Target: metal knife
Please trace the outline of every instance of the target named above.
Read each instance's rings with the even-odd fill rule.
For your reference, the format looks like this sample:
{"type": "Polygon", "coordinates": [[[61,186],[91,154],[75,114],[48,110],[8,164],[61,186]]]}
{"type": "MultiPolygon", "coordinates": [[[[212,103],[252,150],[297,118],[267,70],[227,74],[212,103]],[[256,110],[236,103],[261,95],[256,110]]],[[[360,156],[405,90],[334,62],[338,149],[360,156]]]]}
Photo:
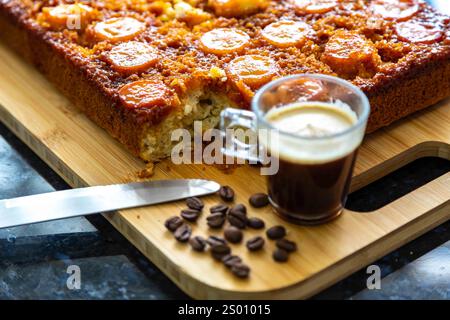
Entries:
{"type": "Polygon", "coordinates": [[[213,181],[197,179],[181,179],[179,180],[160,180],[122,184],[90,187],[66,190],[34,195],[2,200],[0,202],[0,228],[4,228],[27,224],[79,216],[102,212],[155,204],[178,200],[194,196],[201,196],[217,192],[221,186],[213,181]]]}

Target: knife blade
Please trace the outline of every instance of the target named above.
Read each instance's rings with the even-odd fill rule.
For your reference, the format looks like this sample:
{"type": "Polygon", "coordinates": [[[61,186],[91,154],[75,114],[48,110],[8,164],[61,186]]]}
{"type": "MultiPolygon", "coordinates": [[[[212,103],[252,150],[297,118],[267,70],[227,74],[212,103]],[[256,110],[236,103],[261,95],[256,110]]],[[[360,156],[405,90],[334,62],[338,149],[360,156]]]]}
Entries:
{"type": "Polygon", "coordinates": [[[0,228],[4,228],[27,224],[67,218],[91,214],[173,201],[195,196],[202,196],[219,191],[220,185],[213,181],[198,179],[180,179],[178,180],[160,180],[111,185],[80,188],[46,193],[9,199],[0,200],[0,228]]]}

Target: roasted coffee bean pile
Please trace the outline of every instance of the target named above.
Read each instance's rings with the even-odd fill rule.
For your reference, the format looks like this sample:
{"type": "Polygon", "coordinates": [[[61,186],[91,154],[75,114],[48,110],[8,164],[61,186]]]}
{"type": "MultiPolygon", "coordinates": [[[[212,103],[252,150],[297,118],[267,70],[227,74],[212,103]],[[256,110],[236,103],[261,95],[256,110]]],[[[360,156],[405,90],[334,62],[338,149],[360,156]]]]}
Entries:
{"type": "MultiPolygon", "coordinates": [[[[265,229],[265,223],[262,219],[255,217],[248,217],[246,205],[240,203],[232,205],[222,204],[218,204],[209,208],[209,214],[206,218],[207,226],[212,229],[220,229],[226,224],[224,231],[224,238],[215,235],[211,235],[206,239],[199,235],[192,236],[192,230],[190,225],[184,221],[195,223],[202,214],[204,208],[204,204],[202,200],[196,197],[186,199],[187,208],[180,211],[180,216],[171,217],[165,221],[165,226],[174,236],[177,241],[182,242],[188,242],[193,250],[199,252],[203,252],[209,249],[210,254],[215,260],[220,261],[237,277],[242,278],[247,278],[250,273],[250,267],[243,262],[241,257],[232,254],[232,250],[228,243],[236,244],[241,243],[244,237],[244,230],[248,228],[258,230],[265,229]]],[[[288,260],[289,254],[297,250],[296,243],[285,238],[287,232],[283,226],[272,226],[266,230],[266,235],[268,239],[275,240],[276,248],[272,255],[273,259],[277,262],[284,262],[288,260]]],[[[246,241],[245,245],[249,251],[253,252],[263,250],[266,242],[262,236],[254,236],[246,241]]],[[[261,193],[256,193],[249,198],[250,205],[255,208],[259,208],[269,205],[268,195],[261,193]]],[[[235,193],[231,187],[227,186],[222,186],[218,193],[221,199],[225,202],[230,203],[234,201],[235,193]]]]}

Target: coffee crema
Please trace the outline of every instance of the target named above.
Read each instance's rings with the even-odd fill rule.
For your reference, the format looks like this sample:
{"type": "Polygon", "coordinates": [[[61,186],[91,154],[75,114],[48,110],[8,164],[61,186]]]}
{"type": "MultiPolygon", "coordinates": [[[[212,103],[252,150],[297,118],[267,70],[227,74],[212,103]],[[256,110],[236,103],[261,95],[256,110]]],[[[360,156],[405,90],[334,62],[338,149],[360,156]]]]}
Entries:
{"type": "Polygon", "coordinates": [[[272,204],[281,216],[293,222],[304,224],[312,224],[321,223],[332,219],[341,213],[346,200],[357,150],[362,138],[357,136],[353,137],[343,137],[339,134],[355,126],[358,118],[348,105],[341,103],[336,104],[317,102],[296,103],[272,109],[265,116],[266,121],[281,132],[277,139],[269,141],[266,146],[273,157],[279,158],[279,169],[277,173],[268,177],[269,196],[272,204]]]}
{"type": "Polygon", "coordinates": [[[323,163],[340,158],[350,153],[356,149],[361,141],[359,137],[341,139],[338,135],[354,126],[357,121],[357,116],[346,103],[338,102],[334,103],[314,102],[302,102],[271,109],[265,116],[265,120],[274,128],[278,130],[282,133],[287,133],[291,136],[281,135],[276,140],[263,137],[262,142],[272,155],[294,162],[303,163],[323,163]],[[263,141],[271,141],[267,144],[263,141]],[[300,142],[296,137],[301,138],[300,142]]]}
{"type": "Polygon", "coordinates": [[[296,103],[277,108],[273,108],[266,114],[265,119],[274,127],[283,132],[291,133],[303,137],[321,137],[330,136],[344,131],[352,127],[357,120],[355,113],[344,103],[337,104],[316,102],[308,102],[306,103],[296,103]]]}

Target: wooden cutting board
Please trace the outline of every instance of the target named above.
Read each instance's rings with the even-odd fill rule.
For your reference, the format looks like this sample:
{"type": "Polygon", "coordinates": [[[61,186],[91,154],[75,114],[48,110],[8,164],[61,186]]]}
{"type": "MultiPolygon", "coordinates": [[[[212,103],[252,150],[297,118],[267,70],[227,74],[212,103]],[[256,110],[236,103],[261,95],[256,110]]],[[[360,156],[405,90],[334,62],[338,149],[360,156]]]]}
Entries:
{"type": "MultiPolygon", "coordinates": [[[[289,262],[284,264],[273,263],[271,255],[275,243],[267,241],[264,251],[250,254],[243,245],[233,245],[232,250],[241,256],[252,269],[250,278],[246,280],[237,279],[220,263],[213,260],[208,253],[194,253],[188,245],[177,243],[163,225],[166,218],[178,213],[185,205],[183,201],[150,207],[105,214],[106,218],[185,292],[195,298],[267,299],[304,298],[309,297],[446,220],[450,217],[450,172],[382,208],[371,213],[345,212],[340,218],[329,224],[315,227],[302,227],[286,223],[273,214],[270,208],[250,209],[248,215],[262,217],[268,226],[283,224],[288,228],[288,238],[298,242],[299,251],[291,255],[289,262]]],[[[73,187],[128,182],[136,179],[136,173],[145,167],[144,163],[131,155],[105,132],[80,113],[34,69],[0,44],[0,119],[73,187]]],[[[450,101],[447,100],[366,138],[360,150],[352,186],[355,190],[419,157],[434,156],[450,159],[450,101]]],[[[246,203],[250,193],[265,191],[265,179],[259,175],[259,169],[243,166],[227,173],[213,166],[199,165],[174,165],[168,161],[157,165],[153,179],[180,178],[208,178],[233,187],[238,195],[236,202],[246,203]]],[[[194,235],[220,234],[220,231],[209,231],[205,223],[206,209],[199,223],[193,225],[194,235]]],[[[207,206],[218,203],[219,199],[216,195],[205,198],[207,206]]],[[[249,230],[245,234],[246,239],[262,231],[249,230]]]]}

